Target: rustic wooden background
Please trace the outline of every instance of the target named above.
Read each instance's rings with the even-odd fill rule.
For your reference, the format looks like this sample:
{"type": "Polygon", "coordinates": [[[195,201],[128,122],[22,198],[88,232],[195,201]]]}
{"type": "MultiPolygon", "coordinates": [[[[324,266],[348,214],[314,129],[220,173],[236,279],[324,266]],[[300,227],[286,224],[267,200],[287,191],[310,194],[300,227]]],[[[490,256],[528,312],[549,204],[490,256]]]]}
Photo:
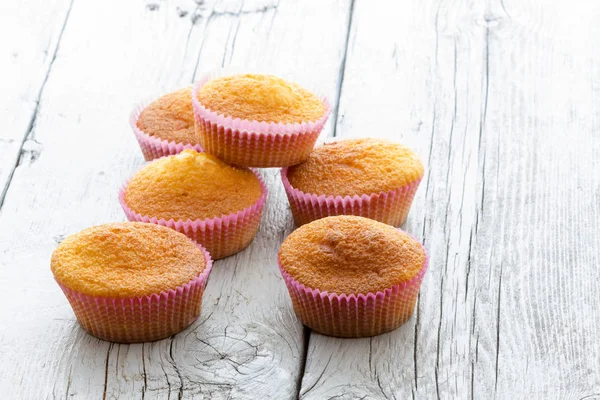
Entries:
{"type": "Polygon", "coordinates": [[[600,3],[595,1],[533,0],[391,0],[265,1],[139,0],[25,0],[0,2],[0,305],[0,391],[5,399],[130,399],[200,398],[211,399],[432,399],[475,398],[600,399],[600,285],[598,221],[600,217],[600,44],[600,3]],[[259,235],[248,250],[214,264],[201,317],[191,328],[167,340],[139,345],[117,345],[98,340],[82,332],[48,268],[51,251],[67,235],[94,224],[125,219],[117,201],[117,187],[144,162],[127,122],[130,110],[138,100],[192,83],[204,71],[222,66],[254,67],[288,73],[323,90],[335,107],[323,137],[371,136],[398,139],[416,148],[428,168],[405,229],[423,240],[432,257],[414,317],[395,332],[370,339],[344,340],[316,335],[298,323],[276,265],[276,249],[294,226],[276,169],[265,172],[271,193],[259,235]]]}

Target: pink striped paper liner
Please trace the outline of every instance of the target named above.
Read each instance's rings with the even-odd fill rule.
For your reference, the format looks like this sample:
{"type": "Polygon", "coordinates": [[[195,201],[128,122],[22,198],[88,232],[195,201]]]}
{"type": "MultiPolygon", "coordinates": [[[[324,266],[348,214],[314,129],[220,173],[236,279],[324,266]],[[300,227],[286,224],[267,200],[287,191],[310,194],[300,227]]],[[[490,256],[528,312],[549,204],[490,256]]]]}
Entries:
{"type": "Polygon", "coordinates": [[[281,171],[281,177],[284,187],[296,225],[299,226],[324,217],[340,215],[352,215],[365,217],[397,227],[403,224],[406,220],[414,197],[422,178],[402,187],[386,192],[348,196],[332,196],[311,194],[292,187],[287,175],[289,169],[284,167],[281,171]]]}
{"type": "Polygon", "coordinates": [[[266,185],[260,175],[253,171],[260,183],[262,193],[260,197],[254,204],[240,211],[219,217],[193,220],[167,220],[151,216],[141,215],[130,208],[126,203],[124,197],[128,181],[122,186],[119,192],[119,201],[129,221],[148,222],[168,227],[184,234],[207,249],[214,260],[220,259],[234,254],[246,248],[253,240],[258,230],[268,191],[266,185]]]}
{"type": "Polygon", "coordinates": [[[122,343],[133,343],[155,341],[171,336],[182,331],[194,322],[200,314],[203,293],[212,267],[212,261],[210,255],[202,246],[197,245],[203,252],[206,262],[206,267],[197,277],[182,285],[170,290],[138,297],[117,298],[88,295],[65,286],[57,282],[66,296],[80,324],[87,332],[96,337],[108,341],[122,343]]]}
{"type": "Polygon", "coordinates": [[[137,122],[142,111],[151,102],[148,101],[141,103],[132,110],[129,121],[131,127],[146,161],[148,161],[165,156],[178,154],[185,149],[192,148],[199,152],[203,152],[202,148],[198,144],[194,145],[189,143],[177,143],[174,141],[168,141],[148,134],[143,131],[137,126],[137,122]]]}
{"type": "Polygon", "coordinates": [[[199,102],[197,95],[201,87],[210,80],[220,75],[211,74],[206,76],[193,86],[192,93],[192,102],[194,110],[196,125],[196,132],[201,146],[207,152],[230,164],[251,167],[279,167],[295,165],[307,159],[331,112],[331,105],[323,95],[321,98],[325,107],[325,114],[317,121],[291,124],[261,122],[230,117],[226,117],[208,109],[199,102]]]}
{"type": "Polygon", "coordinates": [[[340,294],[307,287],[297,281],[287,273],[278,258],[279,267],[289,292],[295,313],[303,324],[320,333],[331,336],[342,337],[367,337],[377,335],[394,330],[407,321],[413,314],[418,295],[423,278],[428,266],[429,257],[426,252],[426,256],[423,266],[417,275],[410,280],[375,293],[371,292],[364,294],[340,294]]]}

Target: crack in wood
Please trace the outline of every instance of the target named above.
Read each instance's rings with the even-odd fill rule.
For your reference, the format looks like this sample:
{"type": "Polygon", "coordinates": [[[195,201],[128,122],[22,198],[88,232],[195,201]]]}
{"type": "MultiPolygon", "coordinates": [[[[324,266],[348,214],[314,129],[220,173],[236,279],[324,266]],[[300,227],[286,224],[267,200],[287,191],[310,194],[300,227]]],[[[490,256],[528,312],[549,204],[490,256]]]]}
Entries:
{"type": "MultiPolygon", "coordinates": [[[[450,165],[452,150],[452,142],[457,115],[457,106],[458,94],[456,82],[457,70],[457,44],[455,38],[453,41],[453,76],[452,80],[454,97],[453,102],[453,110],[451,122],[450,131],[448,142],[448,148],[447,157],[448,165],[450,165]]],[[[451,168],[447,168],[446,182],[449,182],[449,176],[451,168]]],[[[450,200],[451,195],[447,196],[450,200]]],[[[447,202],[450,204],[450,201],[447,202]]]]}
{"type": "Polygon", "coordinates": [[[472,255],[473,247],[473,235],[474,237],[473,227],[471,227],[471,228],[468,247],[467,252],[467,263],[466,267],[465,288],[465,301],[467,300],[469,288],[469,279],[471,270],[473,254],[472,255]]]}
{"type": "MultiPolygon", "coordinates": [[[[203,51],[206,37],[206,35],[203,35],[199,50],[196,59],[193,72],[192,77],[191,83],[195,83],[199,65],[200,63],[200,58],[203,51]]],[[[205,32],[210,27],[213,17],[216,15],[213,7],[209,15],[206,19],[205,26],[205,32]]],[[[192,30],[195,24],[195,20],[192,25],[192,30]]],[[[190,32],[191,35],[191,29],[190,32]]]]}
{"type": "Polygon", "coordinates": [[[475,398],[474,395],[474,384],[475,366],[475,362],[471,361],[470,370],[471,374],[470,375],[470,399],[472,400],[475,398]]]}
{"type": "MultiPolygon", "coordinates": [[[[184,55],[183,59],[185,60],[189,46],[190,38],[195,26],[196,26],[196,20],[200,18],[198,13],[200,9],[200,5],[197,5],[193,12],[192,12],[190,28],[189,27],[188,33],[186,39],[184,50],[184,55]]],[[[183,14],[179,13],[180,17],[184,16],[188,13],[185,11],[186,14],[181,15],[183,14]]]]}
{"type": "Polygon", "coordinates": [[[319,384],[327,369],[330,363],[333,356],[334,355],[330,355],[324,367],[317,378],[310,387],[306,389],[303,393],[300,393],[299,397],[300,399],[305,396],[310,392],[319,384]]]}
{"type": "Polygon", "coordinates": [[[182,376],[177,366],[173,356],[173,346],[175,335],[170,337],[169,348],[169,355],[168,360],[171,365],[175,371],[178,377],[180,382],[180,386],[178,392],[178,400],[180,400],[183,398],[184,390],[184,381],[182,376]]]}
{"type": "Polygon", "coordinates": [[[159,364],[163,373],[165,377],[166,382],[168,387],[167,400],[170,400],[171,392],[171,384],[167,372],[165,371],[163,363],[159,363],[159,364]]]}
{"type": "Polygon", "coordinates": [[[118,371],[119,366],[120,354],[121,344],[116,344],[117,348],[117,352],[115,366],[115,376],[118,376],[119,370],[118,371]]]}
{"type": "Polygon", "coordinates": [[[496,349],[495,372],[495,376],[494,391],[496,394],[497,390],[498,379],[499,365],[500,339],[500,322],[501,300],[502,282],[503,264],[500,265],[500,270],[498,288],[497,304],[496,333],[496,349]]]}
{"type": "Polygon", "coordinates": [[[334,122],[332,137],[337,137],[337,130],[339,114],[340,103],[343,87],[349,43],[352,30],[352,23],[353,19],[354,11],[355,0],[350,0],[350,6],[348,19],[346,36],[343,56],[339,71],[338,80],[337,91],[335,101],[335,105],[334,109],[332,113],[332,119],[334,122]]]}
{"type": "MultiPolygon", "coordinates": [[[[237,18],[237,22],[231,43],[231,49],[229,55],[229,63],[231,63],[235,49],[235,46],[239,29],[241,22],[241,18],[237,18]]],[[[225,50],[222,62],[222,67],[224,66],[225,60],[225,56],[226,52],[225,50]]],[[[240,9],[244,9],[243,8],[245,1],[243,0],[241,4],[240,9]]],[[[228,40],[229,42],[229,37],[228,40]]]]}
{"type": "MultiPolygon", "coordinates": [[[[415,390],[418,390],[418,332],[420,317],[419,307],[420,305],[421,293],[418,293],[417,300],[415,308],[416,319],[414,332],[413,347],[413,356],[414,374],[414,378],[415,390]]],[[[414,396],[414,391],[413,394],[414,396]]]]}
{"type": "Polygon", "coordinates": [[[109,343],[109,345],[107,351],[105,363],[104,383],[103,396],[103,400],[106,400],[108,384],[108,370],[109,362],[111,351],[114,345],[114,343],[109,343]]]}
{"type": "Polygon", "coordinates": [[[142,373],[143,379],[143,384],[141,393],[142,399],[142,400],[145,399],[145,396],[148,385],[147,382],[146,363],[145,362],[145,343],[142,343],[141,350],[142,367],[143,371],[142,373]]]}
{"type": "Polygon", "coordinates": [[[299,366],[300,371],[297,377],[296,382],[296,397],[299,398],[303,380],[305,374],[308,357],[309,345],[309,341],[311,334],[311,330],[307,326],[303,325],[303,344],[300,361],[300,368],[299,366]]]}
{"type": "Polygon", "coordinates": [[[436,357],[435,368],[434,372],[436,391],[436,396],[438,400],[440,400],[440,389],[439,376],[440,356],[441,334],[441,329],[444,312],[443,305],[444,279],[444,274],[441,275],[440,292],[440,314],[437,332],[436,357]]]}
{"type": "Polygon", "coordinates": [[[67,384],[65,395],[65,400],[67,400],[69,397],[69,393],[72,381],[72,365],[69,369],[68,379],[67,384]]]}
{"type": "MultiPolygon", "coordinates": [[[[427,176],[425,184],[425,199],[426,203],[429,200],[430,180],[432,168],[431,166],[433,149],[433,145],[435,133],[435,127],[437,120],[437,114],[436,104],[434,101],[433,106],[432,117],[431,130],[429,142],[429,150],[427,168],[427,176]]],[[[422,234],[421,234],[424,247],[426,245],[426,241],[427,213],[424,213],[423,219],[422,234]]]]}
{"type": "MultiPolygon", "coordinates": [[[[385,393],[382,382],[381,383],[381,378],[379,375],[375,375],[377,376],[376,381],[379,389],[381,393],[384,397],[384,398],[388,398],[388,397],[385,393]]],[[[395,397],[392,392],[392,396],[395,400],[395,397]]]]}
{"type": "Polygon", "coordinates": [[[17,163],[17,167],[21,166],[25,164],[25,160],[28,158],[27,165],[30,165],[37,161],[41,154],[43,147],[41,143],[35,139],[29,138],[23,142],[17,163]]]}
{"type": "MultiPolygon", "coordinates": [[[[484,73],[482,77],[482,87],[484,91],[483,96],[483,103],[480,118],[478,144],[478,151],[481,151],[483,133],[485,124],[487,119],[487,115],[489,91],[489,34],[490,30],[486,26],[485,33],[484,60],[484,73]]],[[[485,176],[486,154],[485,149],[482,155],[483,164],[481,169],[482,173],[482,185],[480,202],[477,208],[478,212],[477,216],[479,216],[479,211],[485,202],[485,176]]],[[[478,218],[476,227],[478,228],[479,219],[478,218]]],[[[475,232],[479,232],[477,228],[475,232]]]]}
{"type": "Polygon", "coordinates": [[[19,147],[17,156],[14,165],[10,168],[7,179],[1,192],[0,193],[0,212],[1,210],[16,170],[19,166],[22,160],[21,156],[25,145],[27,141],[33,139],[33,134],[40,108],[41,99],[59,50],[61,41],[75,0],[71,0],[64,19],[58,36],[56,45],[45,74],[36,97],[34,101],[35,105],[27,127],[24,134],[19,147]]]}

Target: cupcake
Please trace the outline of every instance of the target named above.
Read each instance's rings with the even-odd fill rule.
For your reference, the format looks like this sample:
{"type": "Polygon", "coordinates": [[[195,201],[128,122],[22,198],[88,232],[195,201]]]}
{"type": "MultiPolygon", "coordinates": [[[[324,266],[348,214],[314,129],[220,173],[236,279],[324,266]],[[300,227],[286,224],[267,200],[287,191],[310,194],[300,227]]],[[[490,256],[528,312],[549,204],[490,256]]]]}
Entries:
{"type": "Polygon", "coordinates": [[[57,282],[67,297],[81,326],[92,335],[104,340],[122,343],[153,341],[171,336],[183,330],[196,320],[200,312],[203,292],[212,266],[211,258],[206,251],[182,234],[161,226],[150,224],[125,222],[95,226],[68,237],[59,244],[51,257],[51,269],[57,282]]]}
{"type": "Polygon", "coordinates": [[[192,148],[201,151],[195,132],[191,95],[191,86],[165,95],[150,103],[141,105],[134,109],[130,118],[130,124],[146,160],[150,160],[168,155],[176,154],[187,148],[192,148]]]}
{"type": "Polygon", "coordinates": [[[279,252],[279,267],[290,294],[294,310],[301,321],[315,331],[328,335],[342,337],[358,337],[373,336],[395,329],[412,316],[422,279],[427,268],[428,258],[423,246],[404,232],[389,225],[365,218],[353,216],[335,216],[320,219],[300,227],[284,240],[279,252]]]}
{"type": "Polygon", "coordinates": [[[325,98],[321,98],[296,84],[271,75],[249,74],[217,77],[213,79],[206,77],[194,86],[192,97],[193,106],[196,122],[196,131],[199,143],[206,151],[231,164],[252,167],[279,167],[297,164],[307,158],[317,139],[331,111],[329,104],[325,98]]]}
{"type": "Polygon", "coordinates": [[[246,168],[233,167],[208,154],[186,149],[177,155],[160,158],[148,164],[135,174],[120,191],[119,198],[122,207],[130,221],[149,222],[166,226],[183,233],[206,248],[214,259],[219,259],[236,253],[247,247],[253,239],[257,231],[265,203],[267,192],[266,186],[256,173],[246,168]]]}
{"type": "Polygon", "coordinates": [[[424,173],[423,165],[415,152],[405,146],[384,140],[366,138],[345,140],[323,145],[314,149],[304,163],[282,169],[281,176],[296,225],[301,225],[323,217],[337,215],[355,215],[369,218],[395,226],[400,226],[405,222],[416,191],[424,173]]]}

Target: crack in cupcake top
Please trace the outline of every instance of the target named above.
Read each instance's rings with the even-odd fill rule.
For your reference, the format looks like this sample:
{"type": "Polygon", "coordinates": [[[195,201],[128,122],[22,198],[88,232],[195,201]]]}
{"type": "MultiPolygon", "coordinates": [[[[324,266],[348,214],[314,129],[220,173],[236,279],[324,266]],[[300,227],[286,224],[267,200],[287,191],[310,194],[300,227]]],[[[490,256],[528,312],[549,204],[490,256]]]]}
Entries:
{"type": "Polygon", "coordinates": [[[198,144],[198,140],[195,131],[195,126],[191,95],[191,86],[165,95],[151,103],[143,109],[136,123],[137,127],[148,135],[164,140],[193,145],[198,144]]]}
{"type": "Polygon", "coordinates": [[[293,187],[307,193],[319,195],[338,196],[348,196],[378,193],[398,189],[419,179],[423,176],[424,170],[422,163],[416,153],[405,146],[384,140],[366,138],[368,139],[349,139],[323,145],[314,149],[306,161],[288,169],[288,180],[293,187]]]}
{"type": "Polygon", "coordinates": [[[296,84],[271,75],[251,74],[243,74],[216,78],[208,82],[201,87],[197,96],[200,103],[206,108],[219,114],[228,117],[264,122],[285,123],[315,122],[325,114],[325,105],[316,95],[296,84]]]}
{"type": "Polygon", "coordinates": [[[147,165],[137,172],[128,183],[124,195],[125,203],[135,212],[145,216],[168,220],[193,220],[219,217],[240,211],[255,204],[262,195],[262,189],[258,179],[250,169],[231,166],[206,153],[199,153],[194,150],[188,149],[177,155],[160,158],[147,165]]]}
{"type": "Polygon", "coordinates": [[[280,248],[279,259],[282,267],[293,279],[310,288],[337,294],[360,294],[375,293],[410,280],[416,276],[423,267],[426,257],[423,247],[406,233],[393,227],[367,218],[352,216],[336,216],[316,220],[299,228],[287,237],[280,248]]]}
{"type": "Polygon", "coordinates": [[[69,236],[59,244],[52,256],[51,269],[57,281],[68,288],[92,296],[115,297],[137,297],[174,289],[198,277],[206,267],[204,253],[186,236],[169,228],[153,224],[133,222],[125,222],[95,226],[69,236]]]}

